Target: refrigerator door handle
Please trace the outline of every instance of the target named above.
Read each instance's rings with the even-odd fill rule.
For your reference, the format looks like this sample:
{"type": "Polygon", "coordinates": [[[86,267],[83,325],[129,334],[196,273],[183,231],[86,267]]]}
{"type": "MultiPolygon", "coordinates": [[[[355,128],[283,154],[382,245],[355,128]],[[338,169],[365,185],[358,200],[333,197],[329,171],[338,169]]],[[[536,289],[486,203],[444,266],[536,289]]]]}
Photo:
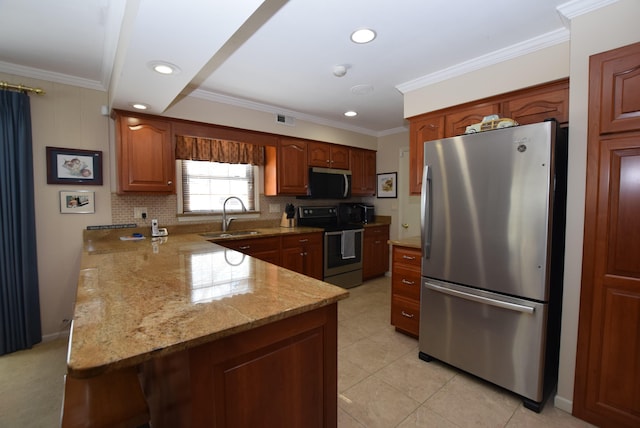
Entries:
{"type": "Polygon", "coordinates": [[[430,256],[432,233],[432,197],[431,168],[429,165],[425,165],[423,170],[421,200],[421,239],[423,248],[422,251],[422,257],[429,260],[430,256]]]}
{"type": "Polygon", "coordinates": [[[490,298],[480,296],[444,287],[427,282],[424,282],[425,286],[439,292],[464,299],[493,306],[528,314],[534,314],[535,308],[523,305],[512,303],[490,298]]]}

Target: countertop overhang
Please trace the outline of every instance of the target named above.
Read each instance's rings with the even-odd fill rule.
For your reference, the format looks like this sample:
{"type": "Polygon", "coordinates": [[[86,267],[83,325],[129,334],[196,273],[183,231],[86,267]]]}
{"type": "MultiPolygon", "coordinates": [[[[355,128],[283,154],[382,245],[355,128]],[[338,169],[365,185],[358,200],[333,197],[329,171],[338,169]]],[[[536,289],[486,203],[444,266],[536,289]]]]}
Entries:
{"type": "MultiPolygon", "coordinates": [[[[331,304],[348,297],[348,292],[344,289],[251,257],[213,243],[196,233],[184,233],[158,239],[147,238],[137,241],[121,241],[98,234],[99,239],[85,239],[79,276],[75,310],[67,362],[68,374],[75,377],[88,377],[141,363],[156,357],[193,347],[279,320],[331,304]]],[[[287,234],[309,232],[306,227],[280,231],[287,234]]],[[[269,236],[266,230],[261,236],[269,236]]]]}

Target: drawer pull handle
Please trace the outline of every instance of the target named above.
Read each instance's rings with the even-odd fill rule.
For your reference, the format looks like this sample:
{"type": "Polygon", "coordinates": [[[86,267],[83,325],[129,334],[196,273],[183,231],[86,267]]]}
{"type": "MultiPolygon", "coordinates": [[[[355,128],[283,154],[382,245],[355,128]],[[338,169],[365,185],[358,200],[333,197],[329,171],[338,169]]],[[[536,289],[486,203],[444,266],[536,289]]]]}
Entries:
{"type": "Polygon", "coordinates": [[[300,244],[301,243],[307,242],[310,240],[306,239],[299,239],[300,244]]]}
{"type": "Polygon", "coordinates": [[[402,316],[406,317],[407,318],[414,318],[415,316],[414,314],[410,314],[404,311],[401,311],[402,316]]]}
{"type": "Polygon", "coordinates": [[[415,283],[415,281],[411,281],[404,279],[402,279],[401,283],[408,285],[414,285],[415,283]]]}
{"type": "Polygon", "coordinates": [[[250,245],[246,245],[248,246],[240,246],[239,249],[244,250],[250,249],[250,245]]]}
{"type": "Polygon", "coordinates": [[[410,260],[415,260],[415,258],[416,257],[412,256],[403,255],[403,257],[402,255],[403,259],[410,260]]]}

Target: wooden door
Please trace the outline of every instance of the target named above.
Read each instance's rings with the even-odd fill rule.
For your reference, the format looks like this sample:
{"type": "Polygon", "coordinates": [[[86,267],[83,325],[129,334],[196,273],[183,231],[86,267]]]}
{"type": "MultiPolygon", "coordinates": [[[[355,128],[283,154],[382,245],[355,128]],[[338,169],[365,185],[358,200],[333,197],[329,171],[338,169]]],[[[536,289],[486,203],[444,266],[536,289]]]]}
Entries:
{"type": "Polygon", "coordinates": [[[574,397],[574,415],[602,427],[640,427],[640,84],[640,42],[633,45],[593,56],[590,61],[589,122],[584,249],[574,397]]]}

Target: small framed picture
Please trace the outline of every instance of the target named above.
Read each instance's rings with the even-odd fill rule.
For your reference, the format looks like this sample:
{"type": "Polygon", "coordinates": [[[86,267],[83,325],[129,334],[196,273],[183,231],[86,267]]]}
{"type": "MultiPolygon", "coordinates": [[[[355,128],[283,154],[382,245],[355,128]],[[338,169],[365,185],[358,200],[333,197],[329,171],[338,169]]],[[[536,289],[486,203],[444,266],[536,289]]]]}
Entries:
{"type": "Polygon", "coordinates": [[[385,173],[377,174],[377,198],[397,198],[397,172],[392,172],[390,173],[385,173]]]}
{"type": "Polygon", "coordinates": [[[75,191],[60,191],[60,212],[64,214],[82,214],[95,213],[95,192],[83,190],[79,190],[75,191]]]}
{"type": "Polygon", "coordinates": [[[50,147],[46,147],[47,167],[47,184],[70,184],[93,185],[103,185],[102,168],[102,151],[96,151],[50,147]]]}

